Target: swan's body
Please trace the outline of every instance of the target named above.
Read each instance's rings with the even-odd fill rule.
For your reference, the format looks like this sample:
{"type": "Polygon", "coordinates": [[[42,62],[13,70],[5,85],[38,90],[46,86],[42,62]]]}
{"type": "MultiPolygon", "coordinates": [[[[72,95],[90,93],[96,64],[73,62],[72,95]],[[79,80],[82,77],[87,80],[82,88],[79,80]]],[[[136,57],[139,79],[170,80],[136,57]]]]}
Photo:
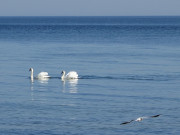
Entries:
{"type": "Polygon", "coordinates": [[[49,78],[48,73],[49,72],[40,72],[37,76],[37,78],[49,78]]]}
{"type": "Polygon", "coordinates": [[[65,76],[65,71],[62,71],[61,75],[62,73],[61,79],[78,79],[78,75],[77,72],[73,71],[71,71],[67,74],[65,76]]]}
{"type": "MultiPolygon", "coordinates": [[[[49,77],[48,72],[41,72],[37,75],[38,76],[34,78],[39,79],[43,79],[51,77],[50,76],[49,77]]],[[[31,77],[30,75],[32,81],[34,79],[33,74],[33,68],[30,68],[29,71],[31,71],[31,77]]]]}

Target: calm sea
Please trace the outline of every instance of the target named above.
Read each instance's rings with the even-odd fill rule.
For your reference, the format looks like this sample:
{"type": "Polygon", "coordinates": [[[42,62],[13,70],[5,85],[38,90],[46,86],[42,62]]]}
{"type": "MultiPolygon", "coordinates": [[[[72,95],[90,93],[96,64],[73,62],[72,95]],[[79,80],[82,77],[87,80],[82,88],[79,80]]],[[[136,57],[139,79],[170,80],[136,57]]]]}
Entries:
{"type": "Polygon", "coordinates": [[[129,135],[176,135],[180,134],[179,128],[180,124],[180,23],[180,17],[170,17],[165,17],[0,17],[0,121],[0,134],[3,135],[94,135],[118,135],[122,134],[129,135]],[[49,80],[35,80],[31,83],[29,68],[33,66],[35,75],[42,71],[48,72],[51,77],[49,80]],[[62,82],[60,78],[62,69],[67,72],[72,70],[77,71],[80,79],[62,82]],[[126,125],[119,124],[142,116],[153,116],[151,115],[163,114],[159,117],[146,119],[140,122],[133,122],[126,125]]]}

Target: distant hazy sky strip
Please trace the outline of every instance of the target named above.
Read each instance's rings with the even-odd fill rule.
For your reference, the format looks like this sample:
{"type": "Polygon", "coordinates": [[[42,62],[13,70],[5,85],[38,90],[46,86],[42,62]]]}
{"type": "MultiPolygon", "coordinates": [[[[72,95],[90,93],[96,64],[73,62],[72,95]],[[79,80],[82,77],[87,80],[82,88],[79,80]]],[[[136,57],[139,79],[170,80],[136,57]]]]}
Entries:
{"type": "Polygon", "coordinates": [[[180,15],[180,0],[0,0],[0,16],[137,16],[158,15],[173,15],[177,16],[180,15]]]}

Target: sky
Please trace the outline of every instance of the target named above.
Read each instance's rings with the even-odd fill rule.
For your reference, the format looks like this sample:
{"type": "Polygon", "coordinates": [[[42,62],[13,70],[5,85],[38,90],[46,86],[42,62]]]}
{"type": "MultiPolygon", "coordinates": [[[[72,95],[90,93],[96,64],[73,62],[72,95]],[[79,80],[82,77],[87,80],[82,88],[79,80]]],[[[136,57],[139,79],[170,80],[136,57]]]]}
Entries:
{"type": "Polygon", "coordinates": [[[180,15],[180,0],[0,0],[0,16],[156,16],[163,15],[172,16],[170,15],[176,16],[180,15]]]}

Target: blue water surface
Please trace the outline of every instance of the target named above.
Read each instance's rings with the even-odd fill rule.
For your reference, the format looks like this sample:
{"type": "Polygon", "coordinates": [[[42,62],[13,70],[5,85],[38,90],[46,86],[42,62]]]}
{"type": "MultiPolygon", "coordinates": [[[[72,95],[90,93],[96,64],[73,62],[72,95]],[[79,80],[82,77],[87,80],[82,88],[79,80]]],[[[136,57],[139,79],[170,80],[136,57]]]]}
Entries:
{"type": "Polygon", "coordinates": [[[44,135],[117,135],[121,134],[134,135],[159,135],[180,134],[179,128],[180,122],[179,114],[180,110],[180,39],[180,16],[169,17],[164,17],[0,17],[0,118],[0,134],[5,135],[35,135],[39,134],[44,135]],[[35,80],[31,82],[29,68],[33,66],[35,75],[42,71],[48,72],[51,77],[49,80],[35,80]],[[73,70],[78,72],[79,76],[79,80],[69,80],[63,81],[60,79],[62,70],[69,71],[73,70]],[[122,122],[131,120],[143,116],[153,116],[151,115],[163,114],[159,117],[146,119],[141,122],[135,122],[125,125],[120,125],[122,122]]]}

